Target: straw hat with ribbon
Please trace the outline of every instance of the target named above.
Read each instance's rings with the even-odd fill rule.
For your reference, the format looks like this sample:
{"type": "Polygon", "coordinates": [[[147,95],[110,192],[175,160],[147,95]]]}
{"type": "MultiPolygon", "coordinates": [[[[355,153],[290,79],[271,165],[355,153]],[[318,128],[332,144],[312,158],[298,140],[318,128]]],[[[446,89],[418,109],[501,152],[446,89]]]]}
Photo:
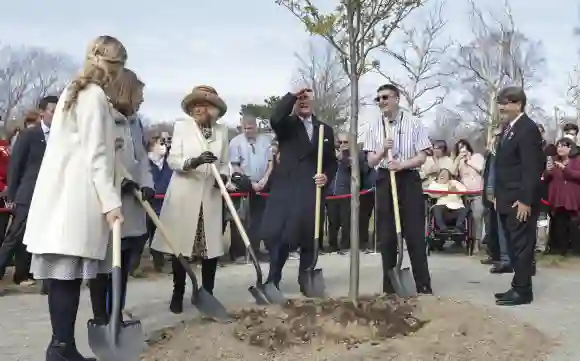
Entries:
{"type": "Polygon", "coordinates": [[[204,103],[208,103],[214,106],[219,110],[219,114],[218,119],[224,116],[227,111],[227,107],[225,103],[214,88],[210,86],[205,85],[201,85],[193,88],[193,89],[182,101],[181,105],[182,109],[185,113],[189,115],[191,107],[197,104],[204,103]]]}

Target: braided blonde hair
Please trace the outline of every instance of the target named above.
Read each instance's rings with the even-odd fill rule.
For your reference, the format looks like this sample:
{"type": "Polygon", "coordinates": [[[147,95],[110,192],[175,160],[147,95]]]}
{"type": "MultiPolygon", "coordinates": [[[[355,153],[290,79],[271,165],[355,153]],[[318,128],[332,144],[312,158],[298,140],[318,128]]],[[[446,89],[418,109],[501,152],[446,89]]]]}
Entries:
{"type": "Polygon", "coordinates": [[[105,35],[97,38],[90,43],[87,51],[83,68],[81,72],[72,82],[70,86],[67,98],[64,105],[64,110],[69,110],[76,105],[78,98],[78,94],[90,84],[95,84],[103,88],[114,81],[120,74],[127,59],[127,51],[121,42],[114,37],[105,35]]]}
{"type": "Polygon", "coordinates": [[[121,71],[121,75],[116,80],[105,87],[105,92],[110,99],[115,109],[124,115],[127,116],[133,115],[137,109],[137,92],[141,92],[145,85],[132,70],[125,68],[121,71]]]}

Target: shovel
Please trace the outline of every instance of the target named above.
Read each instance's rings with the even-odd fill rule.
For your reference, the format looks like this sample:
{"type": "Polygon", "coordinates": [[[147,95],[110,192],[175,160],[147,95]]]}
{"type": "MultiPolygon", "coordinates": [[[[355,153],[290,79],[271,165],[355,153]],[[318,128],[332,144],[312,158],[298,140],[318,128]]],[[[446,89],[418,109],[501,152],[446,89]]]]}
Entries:
{"type": "MultiPolygon", "coordinates": [[[[211,171],[220,189],[222,195],[224,199],[236,226],[249,254],[251,260],[256,272],[256,285],[248,287],[248,290],[255,300],[258,305],[277,304],[282,305],[286,304],[286,299],[279,289],[275,285],[270,282],[263,283],[263,274],[257,257],[251,245],[249,238],[225,185],[215,164],[211,163],[210,166],[211,171]]],[[[199,130],[196,133],[204,150],[208,149],[207,145],[199,130]]]]}
{"type": "Polygon", "coordinates": [[[114,224],[113,229],[113,235],[112,250],[113,254],[112,271],[112,288],[113,300],[111,316],[108,324],[103,325],[94,323],[91,319],[88,323],[88,339],[90,348],[100,361],[136,361],[140,356],[145,347],[145,337],[140,320],[134,320],[123,322],[121,318],[122,276],[121,265],[121,223],[118,219],[114,224]]]}
{"type": "MultiPolygon", "coordinates": [[[[171,239],[168,235],[169,233],[161,222],[159,218],[149,203],[143,200],[140,190],[134,190],[134,195],[141,204],[145,211],[157,228],[156,232],[160,232],[162,238],[166,243],[170,249],[173,255],[177,258],[191,280],[193,287],[191,302],[202,314],[217,321],[230,321],[231,318],[224,306],[212,295],[204,289],[200,287],[195,274],[191,266],[182,254],[178,253],[171,239]]],[[[119,166],[118,169],[124,178],[130,179],[130,176],[124,167],[119,166]]]]}
{"type": "MultiPolygon", "coordinates": [[[[409,267],[402,268],[404,256],[404,242],[402,234],[399,206],[397,185],[394,171],[390,171],[391,190],[393,205],[393,210],[395,221],[395,225],[397,240],[397,260],[395,268],[394,268],[386,272],[394,289],[396,294],[401,297],[409,297],[416,296],[416,288],[413,276],[409,267]]],[[[392,159],[392,152],[389,148],[388,153],[388,159],[392,159]]]]}
{"type": "MultiPolygon", "coordinates": [[[[315,224],[314,228],[313,261],[310,267],[301,272],[300,283],[306,296],[312,298],[321,298],[325,297],[325,284],[322,269],[316,269],[316,265],[318,260],[319,249],[320,227],[322,192],[322,188],[317,186],[316,188],[315,205],[315,224]]],[[[317,162],[317,174],[322,173],[323,157],[324,131],[324,125],[319,125],[318,139],[317,162]]]]}

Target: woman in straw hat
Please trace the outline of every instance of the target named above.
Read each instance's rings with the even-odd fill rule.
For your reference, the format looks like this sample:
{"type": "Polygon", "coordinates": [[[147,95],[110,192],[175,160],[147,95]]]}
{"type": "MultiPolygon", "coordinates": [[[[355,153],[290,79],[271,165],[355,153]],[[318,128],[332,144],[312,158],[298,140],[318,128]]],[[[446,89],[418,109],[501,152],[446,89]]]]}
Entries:
{"type": "MultiPolygon", "coordinates": [[[[186,255],[198,256],[202,258],[202,287],[211,294],[213,291],[218,258],[224,254],[224,246],[222,240],[222,202],[221,195],[209,165],[214,162],[225,180],[229,174],[228,157],[228,141],[227,128],[216,123],[227,111],[226,105],[213,88],[208,86],[198,86],[182,100],[182,108],[191,118],[179,120],[175,123],[171,148],[167,159],[170,166],[175,172],[170,182],[160,216],[161,222],[171,231],[172,241],[176,242],[177,252],[186,255]],[[199,139],[200,131],[206,144],[202,145],[199,139]]],[[[183,310],[183,298],[185,289],[186,273],[179,261],[174,256],[172,263],[174,288],[170,306],[171,312],[180,314],[183,310]]],[[[166,253],[172,252],[161,237],[158,231],[154,236],[152,245],[153,249],[166,253]]]]}
{"type": "MultiPolygon", "coordinates": [[[[137,113],[143,101],[143,92],[144,84],[132,70],[124,69],[118,79],[105,90],[114,107],[114,118],[116,138],[121,140],[117,146],[117,161],[130,175],[132,179],[123,179],[121,183],[122,209],[124,220],[122,227],[122,246],[121,259],[123,300],[125,295],[128,275],[133,266],[139,258],[148,237],[147,232],[145,211],[133,193],[134,188],[140,190],[146,202],[153,199],[155,194],[149,163],[149,159],[145,147],[141,123],[137,113]]],[[[90,281],[90,288],[91,298],[95,315],[94,323],[101,324],[107,324],[109,319],[107,305],[112,305],[111,280],[108,273],[101,273],[94,279],[90,281]]]]}
{"type": "Polygon", "coordinates": [[[127,58],[126,48],[116,39],[109,36],[102,36],[92,41],[88,49],[82,71],[64,91],[57,105],[52,122],[50,137],[30,207],[24,241],[32,255],[31,271],[37,279],[51,279],[48,301],[52,328],[52,339],[46,353],[46,361],[83,361],[96,359],[83,357],[76,348],[74,333],[82,280],[95,278],[103,269],[108,270],[110,265],[104,264],[112,225],[118,220],[122,221],[120,190],[114,183],[115,143],[113,109],[103,89],[115,81],[122,71],[127,58]]]}

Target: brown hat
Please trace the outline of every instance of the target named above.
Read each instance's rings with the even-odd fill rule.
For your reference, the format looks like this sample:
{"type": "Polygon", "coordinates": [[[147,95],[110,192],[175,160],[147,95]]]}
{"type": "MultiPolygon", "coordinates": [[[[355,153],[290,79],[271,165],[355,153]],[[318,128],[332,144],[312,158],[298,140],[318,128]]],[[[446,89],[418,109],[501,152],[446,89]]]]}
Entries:
{"type": "Polygon", "coordinates": [[[183,111],[187,114],[189,114],[190,109],[193,105],[201,103],[208,103],[214,106],[219,110],[219,114],[218,119],[224,116],[227,111],[227,107],[225,103],[219,96],[217,92],[213,87],[205,85],[201,85],[193,88],[193,89],[182,101],[181,106],[183,111]]]}

